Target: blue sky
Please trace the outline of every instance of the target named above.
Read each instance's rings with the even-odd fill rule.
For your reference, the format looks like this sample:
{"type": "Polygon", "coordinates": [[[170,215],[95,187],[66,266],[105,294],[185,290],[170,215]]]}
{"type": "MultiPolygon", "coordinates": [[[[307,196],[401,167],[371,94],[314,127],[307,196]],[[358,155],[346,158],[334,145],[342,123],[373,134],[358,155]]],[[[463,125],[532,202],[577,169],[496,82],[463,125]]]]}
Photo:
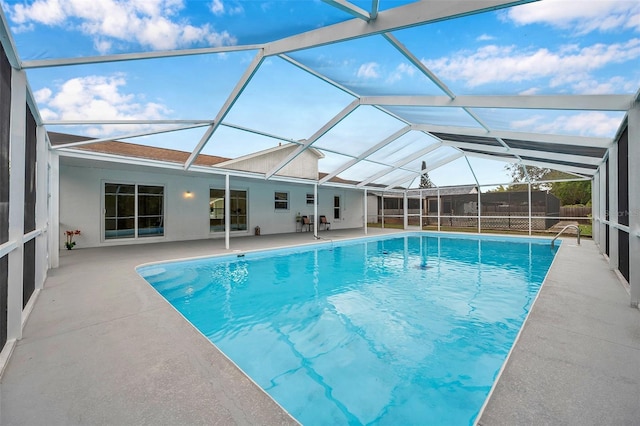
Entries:
{"type": "MultiPolygon", "coordinates": [[[[640,2],[633,0],[546,0],[539,2],[398,31],[392,34],[456,94],[634,94],[640,86],[640,2]]],[[[200,47],[262,43],[353,18],[321,1],[146,0],[142,1],[95,0],[0,0],[22,60],[50,59],[200,47]]],[[[28,70],[29,81],[44,120],[117,119],[213,119],[256,52],[246,51],[222,54],[28,70]]],[[[317,79],[277,57],[267,58],[224,121],[295,140],[307,138],[354,99],[349,95],[317,79]]],[[[361,95],[406,94],[442,95],[441,91],[380,35],[294,52],[290,56],[361,95]]],[[[621,113],[512,110],[479,110],[475,111],[491,128],[538,132],[613,137],[622,119],[621,113]]],[[[361,108],[319,141],[317,146],[352,154],[404,126],[374,108],[361,108]]],[[[202,152],[233,157],[274,146],[278,141],[221,127],[202,152]]],[[[459,109],[396,110],[420,122],[469,126],[478,125],[459,109]]],[[[139,138],[134,142],[191,151],[204,129],[139,138]]],[[[145,130],[140,126],[92,126],[49,129],[105,137],[145,130]]],[[[501,163],[471,159],[483,182],[499,183],[505,181],[501,163]]],[[[444,169],[429,174],[437,184],[469,183],[473,176],[444,169]]],[[[349,158],[327,152],[320,168],[328,172],[349,158]]],[[[410,2],[380,0],[381,11],[410,2]]],[[[417,138],[410,143],[428,146],[433,140],[417,138]]],[[[353,2],[368,9],[370,0],[353,2]]]]}

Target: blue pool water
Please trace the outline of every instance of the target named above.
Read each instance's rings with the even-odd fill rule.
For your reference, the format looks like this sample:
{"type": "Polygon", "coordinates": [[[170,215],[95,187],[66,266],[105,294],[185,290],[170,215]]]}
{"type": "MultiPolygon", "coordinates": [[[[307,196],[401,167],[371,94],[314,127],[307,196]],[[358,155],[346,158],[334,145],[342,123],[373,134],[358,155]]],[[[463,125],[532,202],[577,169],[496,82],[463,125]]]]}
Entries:
{"type": "Polygon", "coordinates": [[[513,343],[555,255],[548,240],[495,238],[483,236],[437,236],[416,232],[399,238],[369,239],[301,248],[144,266],[137,271],[182,314],[303,425],[372,424],[426,424],[465,425],[474,422],[513,343]]]}

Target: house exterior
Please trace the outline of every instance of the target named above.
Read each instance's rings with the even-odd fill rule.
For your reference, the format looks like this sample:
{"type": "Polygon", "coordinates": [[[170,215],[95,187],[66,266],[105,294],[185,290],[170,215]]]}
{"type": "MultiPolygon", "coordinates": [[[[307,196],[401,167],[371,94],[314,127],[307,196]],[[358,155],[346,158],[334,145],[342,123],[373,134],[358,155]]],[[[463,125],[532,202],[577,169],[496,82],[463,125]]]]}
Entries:
{"type": "MultiPolygon", "coordinates": [[[[74,238],[78,248],[225,237],[225,195],[228,178],[229,192],[230,237],[260,234],[275,234],[302,231],[296,218],[304,214],[314,220],[315,182],[318,178],[318,161],[323,155],[315,149],[308,149],[285,167],[271,180],[259,179],[260,175],[285,159],[298,146],[287,144],[235,159],[200,155],[192,170],[184,171],[180,165],[189,154],[184,152],[117,142],[97,142],[61,152],[59,160],[59,234],[79,229],[82,233],[74,238]],[[136,156],[134,161],[122,162],[120,155],[136,156]]],[[[363,191],[337,185],[317,187],[317,214],[326,216],[331,223],[331,229],[364,227],[363,191]]],[[[53,145],[62,140],[69,142],[68,136],[49,133],[53,145]]],[[[64,248],[64,239],[60,240],[60,248],[64,248]]]]}

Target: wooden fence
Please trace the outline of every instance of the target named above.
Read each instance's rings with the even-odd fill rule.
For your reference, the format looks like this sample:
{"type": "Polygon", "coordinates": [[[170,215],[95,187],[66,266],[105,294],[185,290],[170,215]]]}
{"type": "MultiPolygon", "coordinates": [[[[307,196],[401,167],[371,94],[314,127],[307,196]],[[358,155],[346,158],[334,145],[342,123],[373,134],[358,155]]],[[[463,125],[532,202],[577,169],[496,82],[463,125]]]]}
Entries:
{"type": "Polygon", "coordinates": [[[592,207],[583,207],[565,206],[561,206],[560,209],[560,217],[589,217],[592,212],[592,207]]]}

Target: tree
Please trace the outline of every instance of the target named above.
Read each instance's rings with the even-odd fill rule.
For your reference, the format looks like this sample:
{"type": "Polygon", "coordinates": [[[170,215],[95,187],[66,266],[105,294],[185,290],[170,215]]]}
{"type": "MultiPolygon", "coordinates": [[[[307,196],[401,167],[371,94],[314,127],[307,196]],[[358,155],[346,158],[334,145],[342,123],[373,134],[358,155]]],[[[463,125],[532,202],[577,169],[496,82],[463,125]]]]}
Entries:
{"type": "Polygon", "coordinates": [[[579,204],[588,205],[591,201],[591,181],[584,180],[582,181],[554,182],[550,192],[559,199],[560,199],[561,205],[572,205],[579,204]]]}
{"type": "Polygon", "coordinates": [[[552,169],[532,166],[522,166],[518,164],[509,164],[504,167],[510,174],[514,183],[510,185],[505,189],[508,191],[528,191],[527,179],[525,172],[525,168],[532,182],[531,186],[532,190],[547,190],[558,198],[562,205],[587,204],[591,202],[591,182],[583,180],[581,181],[570,181],[546,183],[538,183],[538,181],[544,180],[567,179],[575,176],[552,169]]]}
{"type": "Polygon", "coordinates": [[[486,191],[487,193],[496,192],[504,192],[508,191],[508,187],[502,186],[504,185],[499,185],[499,186],[493,189],[488,190],[486,191]]]}
{"type": "Polygon", "coordinates": [[[516,163],[510,163],[505,166],[505,170],[507,170],[511,176],[513,184],[512,184],[507,187],[507,191],[528,191],[528,183],[527,174],[531,182],[531,190],[546,190],[550,189],[550,185],[537,183],[537,181],[548,179],[548,177],[553,171],[550,169],[527,165],[523,166],[516,163]]]}
{"type": "Polygon", "coordinates": [[[531,181],[531,186],[532,190],[543,190],[550,191],[553,187],[554,183],[544,182],[539,181],[544,181],[575,178],[575,176],[556,170],[534,166],[527,165],[523,166],[518,164],[509,164],[504,167],[510,174],[513,180],[514,184],[510,185],[507,190],[512,191],[524,191],[528,190],[527,179],[527,173],[531,181]]]}
{"type": "Polygon", "coordinates": [[[419,188],[432,188],[435,186],[433,183],[430,179],[427,171],[426,170],[426,162],[422,160],[422,165],[421,169],[422,171],[419,188]]]}

